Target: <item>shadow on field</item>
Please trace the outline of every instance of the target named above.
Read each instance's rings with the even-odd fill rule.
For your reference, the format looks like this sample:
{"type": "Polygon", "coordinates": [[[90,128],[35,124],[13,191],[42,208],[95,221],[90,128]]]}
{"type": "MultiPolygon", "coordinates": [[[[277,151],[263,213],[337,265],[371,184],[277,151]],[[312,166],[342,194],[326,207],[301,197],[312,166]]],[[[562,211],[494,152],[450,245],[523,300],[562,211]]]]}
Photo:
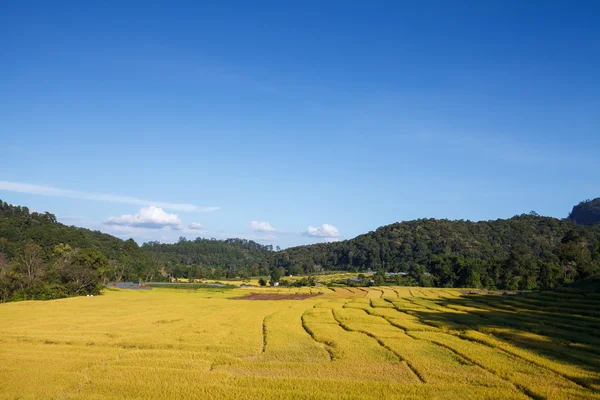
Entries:
{"type": "MultiPolygon", "coordinates": [[[[459,331],[476,330],[508,344],[537,354],[546,358],[571,364],[589,371],[598,376],[598,379],[590,379],[586,383],[600,386],[600,319],[598,315],[600,308],[600,298],[587,299],[583,296],[568,299],[564,297],[553,298],[548,294],[533,294],[517,296],[508,296],[481,294],[475,294],[456,298],[446,298],[421,300],[420,304],[428,310],[420,311],[414,310],[409,313],[419,318],[423,324],[459,331]]],[[[459,334],[461,338],[476,341],[478,339],[459,334]]]]}

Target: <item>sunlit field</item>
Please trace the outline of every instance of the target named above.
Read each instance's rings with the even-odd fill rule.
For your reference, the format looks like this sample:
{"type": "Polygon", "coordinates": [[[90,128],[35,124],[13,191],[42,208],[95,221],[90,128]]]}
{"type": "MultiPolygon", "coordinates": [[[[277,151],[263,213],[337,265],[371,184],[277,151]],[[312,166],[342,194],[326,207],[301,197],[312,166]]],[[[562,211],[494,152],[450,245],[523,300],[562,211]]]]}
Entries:
{"type": "MultiPolygon", "coordinates": [[[[298,280],[304,278],[312,277],[317,283],[326,284],[338,280],[342,280],[352,278],[356,278],[358,274],[356,273],[342,272],[335,272],[333,273],[329,272],[318,275],[306,275],[284,276],[280,280],[291,281],[298,280]]],[[[245,280],[237,279],[195,279],[194,282],[212,284],[223,284],[237,286],[259,286],[259,278],[253,277],[245,280]]],[[[188,283],[191,281],[186,278],[178,278],[177,282],[188,283]]],[[[266,281],[270,279],[268,275],[262,278],[266,281]]],[[[366,275],[373,275],[371,274],[363,274],[366,275]]]]}
{"type": "Polygon", "coordinates": [[[560,293],[542,293],[523,296],[463,295],[459,290],[397,287],[359,288],[314,288],[195,289],[108,290],[101,296],[0,304],[0,399],[52,398],[57,399],[200,399],[305,398],[570,399],[600,398],[600,298],[595,295],[560,293]],[[250,300],[238,299],[248,293],[311,294],[316,296],[300,300],[250,300]]]}

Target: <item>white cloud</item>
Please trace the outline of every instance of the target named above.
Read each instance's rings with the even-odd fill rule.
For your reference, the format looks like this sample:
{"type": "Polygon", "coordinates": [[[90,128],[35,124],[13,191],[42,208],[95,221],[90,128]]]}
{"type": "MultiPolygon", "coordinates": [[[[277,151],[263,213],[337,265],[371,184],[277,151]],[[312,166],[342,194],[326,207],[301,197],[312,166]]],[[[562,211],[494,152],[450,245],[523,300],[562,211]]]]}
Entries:
{"type": "Polygon", "coordinates": [[[336,237],[328,237],[324,239],[324,242],[329,243],[336,242],[340,241],[340,238],[336,237]]]}
{"type": "Polygon", "coordinates": [[[140,199],[132,197],[108,194],[83,192],[79,191],[56,188],[47,186],[5,181],[0,181],[0,190],[22,193],[34,194],[46,196],[61,197],[108,202],[139,205],[144,206],[154,206],[166,209],[188,212],[207,212],[219,210],[221,207],[201,207],[191,204],[184,204],[160,202],[140,199]]]}
{"type": "Polygon", "coordinates": [[[323,224],[317,227],[313,227],[309,225],[307,229],[304,233],[304,235],[314,237],[335,238],[339,237],[339,230],[335,226],[328,224],[323,224]]]}
{"type": "Polygon", "coordinates": [[[177,215],[167,213],[161,208],[153,206],[140,209],[136,214],[132,215],[128,214],[122,215],[119,217],[110,217],[105,222],[106,225],[113,225],[140,228],[147,228],[154,229],[169,228],[175,230],[180,230],[184,228],[181,220],[177,215]]]}
{"type": "Polygon", "coordinates": [[[255,232],[276,232],[276,230],[269,222],[263,221],[251,221],[250,224],[250,228],[255,232]]]}
{"type": "Polygon", "coordinates": [[[202,224],[193,222],[187,227],[192,230],[203,231],[205,228],[202,224]]]}

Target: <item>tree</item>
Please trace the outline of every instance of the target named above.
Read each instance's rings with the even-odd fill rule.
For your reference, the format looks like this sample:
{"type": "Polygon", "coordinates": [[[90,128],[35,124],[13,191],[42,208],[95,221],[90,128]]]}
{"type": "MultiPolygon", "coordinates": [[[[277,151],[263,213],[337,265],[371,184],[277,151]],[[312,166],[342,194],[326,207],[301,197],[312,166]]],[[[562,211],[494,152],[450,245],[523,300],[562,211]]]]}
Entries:
{"type": "Polygon", "coordinates": [[[8,260],[8,259],[4,253],[0,253],[0,303],[8,301],[13,294],[20,288],[22,288],[22,284],[15,273],[13,266],[8,260]]]}
{"type": "Polygon", "coordinates": [[[373,277],[374,283],[376,286],[380,286],[381,285],[385,282],[386,278],[386,275],[383,269],[379,269],[373,277]]]}
{"type": "Polygon", "coordinates": [[[538,260],[539,268],[539,277],[538,279],[540,287],[544,289],[551,289],[557,286],[563,274],[561,268],[558,264],[545,260],[538,260]]]}
{"type": "Polygon", "coordinates": [[[571,280],[578,276],[584,278],[590,276],[594,270],[594,266],[592,260],[592,254],[588,244],[588,239],[583,235],[574,230],[569,230],[561,241],[561,243],[556,247],[555,252],[564,268],[571,274],[571,280]]]}
{"type": "Polygon", "coordinates": [[[263,278],[261,277],[258,281],[259,285],[261,286],[265,286],[267,285],[267,281],[263,278]]]}
{"type": "Polygon", "coordinates": [[[105,256],[97,250],[89,249],[84,249],[77,252],[74,256],[70,266],[66,270],[64,275],[68,280],[68,285],[73,293],[79,293],[94,294],[99,293],[101,276],[105,271],[108,266],[108,262],[105,256]]]}
{"type": "Polygon", "coordinates": [[[275,283],[279,282],[281,278],[281,270],[280,272],[279,268],[273,268],[273,269],[270,274],[270,279],[271,277],[270,283],[273,287],[275,284],[275,283]]]}
{"type": "Polygon", "coordinates": [[[108,266],[105,272],[105,277],[109,280],[111,280],[117,283],[122,282],[123,278],[127,273],[127,264],[115,259],[109,259],[108,262],[108,266]]]}
{"type": "Polygon", "coordinates": [[[28,285],[31,285],[33,281],[37,278],[41,276],[43,267],[43,262],[42,258],[43,252],[42,248],[38,245],[34,243],[27,243],[23,248],[19,255],[20,264],[26,276],[28,285]]]}
{"type": "Polygon", "coordinates": [[[61,243],[53,247],[52,257],[54,260],[54,265],[58,270],[62,270],[66,265],[70,264],[71,258],[73,254],[73,250],[71,246],[61,243]]]}
{"type": "Polygon", "coordinates": [[[11,270],[12,270],[12,266],[8,259],[8,258],[5,254],[0,252],[0,275],[4,274],[11,270]]]}
{"type": "Polygon", "coordinates": [[[480,272],[474,268],[470,268],[467,277],[465,281],[465,287],[472,288],[481,288],[481,279],[480,272]]]}

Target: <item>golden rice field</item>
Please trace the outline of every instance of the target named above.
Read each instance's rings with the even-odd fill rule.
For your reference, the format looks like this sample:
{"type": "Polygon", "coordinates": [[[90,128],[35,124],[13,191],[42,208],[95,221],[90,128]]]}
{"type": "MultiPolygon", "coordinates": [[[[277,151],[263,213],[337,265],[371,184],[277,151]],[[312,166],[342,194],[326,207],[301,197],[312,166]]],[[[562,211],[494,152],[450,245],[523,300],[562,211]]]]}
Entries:
{"type": "Polygon", "coordinates": [[[316,288],[286,289],[261,288],[221,290],[154,289],[150,291],[107,290],[103,296],[72,298],[45,302],[35,301],[0,304],[0,399],[316,399],[408,398],[439,399],[575,399],[600,398],[600,298],[595,295],[542,293],[525,296],[462,295],[460,290],[398,287],[320,289],[316,288]],[[302,300],[230,300],[250,292],[323,294],[302,300]]]}
{"type": "MultiPolygon", "coordinates": [[[[340,272],[333,273],[329,272],[319,275],[295,275],[292,277],[288,276],[284,276],[280,279],[285,281],[297,280],[310,277],[314,278],[316,282],[326,284],[333,281],[351,278],[356,278],[358,273],[340,272]]],[[[244,286],[248,285],[253,286],[259,286],[259,278],[253,277],[245,280],[239,279],[196,279],[193,281],[200,283],[215,283],[226,284],[236,286],[244,286]]],[[[186,278],[179,278],[177,282],[189,282],[190,280],[186,278]]],[[[267,282],[270,278],[268,276],[263,277],[267,282]]]]}

